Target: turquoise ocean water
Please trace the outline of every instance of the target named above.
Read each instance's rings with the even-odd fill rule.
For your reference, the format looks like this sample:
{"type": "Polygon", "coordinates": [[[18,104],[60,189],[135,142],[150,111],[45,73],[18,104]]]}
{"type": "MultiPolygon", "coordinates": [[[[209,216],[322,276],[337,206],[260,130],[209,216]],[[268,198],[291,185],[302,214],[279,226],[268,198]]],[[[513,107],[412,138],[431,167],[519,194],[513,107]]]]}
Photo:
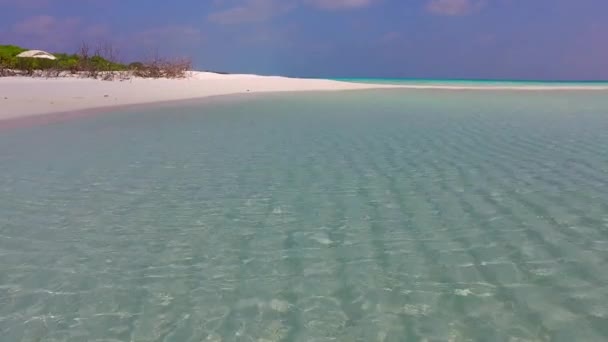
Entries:
{"type": "Polygon", "coordinates": [[[600,91],[470,91],[386,90],[240,97],[127,109],[66,121],[0,130],[0,341],[606,341],[608,335],[608,93],[600,91]]]}
{"type": "Polygon", "coordinates": [[[521,88],[532,87],[554,88],[567,87],[573,87],[584,88],[588,87],[595,88],[599,87],[604,88],[608,88],[608,81],[532,81],[510,80],[494,80],[472,79],[427,79],[405,78],[338,78],[334,80],[359,83],[390,84],[417,86],[427,86],[440,87],[444,86],[455,87],[517,87],[521,88]]]}

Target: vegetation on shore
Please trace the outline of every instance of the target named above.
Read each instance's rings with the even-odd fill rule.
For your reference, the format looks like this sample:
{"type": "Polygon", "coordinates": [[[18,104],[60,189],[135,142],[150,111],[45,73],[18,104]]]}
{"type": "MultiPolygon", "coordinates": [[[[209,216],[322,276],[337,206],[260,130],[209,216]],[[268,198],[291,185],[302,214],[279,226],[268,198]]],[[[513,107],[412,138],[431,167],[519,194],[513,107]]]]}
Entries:
{"type": "Polygon", "coordinates": [[[131,77],[158,78],[182,78],[187,76],[187,72],[191,69],[191,62],[186,59],[169,60],[158,56],[143,62],[134,62],[127,64],[119,62],[117,50],[110,44],[100,44],[92,49],[88,44],[83,43],[77,52],[72,54],[62,53],[52,53],[56,58],[55,60],[40,58],[32,58],[16,57],[20,53],[29,50],[15,45],[0,45],[0,76],[16,76],[21,75],[47,77],[64,77],[73,76],[108,80],[121,79],[127,79],[131,77]]]}

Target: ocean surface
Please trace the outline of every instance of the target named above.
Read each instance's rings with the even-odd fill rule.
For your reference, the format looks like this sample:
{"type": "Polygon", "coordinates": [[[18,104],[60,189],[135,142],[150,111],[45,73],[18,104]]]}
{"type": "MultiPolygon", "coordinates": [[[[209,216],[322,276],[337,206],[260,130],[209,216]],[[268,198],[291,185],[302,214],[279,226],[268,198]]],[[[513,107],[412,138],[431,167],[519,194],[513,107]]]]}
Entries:
{"type": "Polygon", "coordinates": [[[186,103],[130,108],[63,121],[0,130],[0,341],[536,341],[608,341],[608,92],[596,91],[469,91],[383,90],[228,97],[186,103]]]}
{"type": "Polygon", "coordinates": [[[557,88],[576,89],[597,89],[608,90],[608,81],[531,81],[509,80],[457,79],[422,79],[400,78],[338,78],[334,80],[358,83],[392,84],[416,87],[420,87],[441,88],[445,87],[456,88],[475,88],[484,89],[488,88],[509,89],[513,88],[525,90],[526,89],[553,89],[557,88]]]}

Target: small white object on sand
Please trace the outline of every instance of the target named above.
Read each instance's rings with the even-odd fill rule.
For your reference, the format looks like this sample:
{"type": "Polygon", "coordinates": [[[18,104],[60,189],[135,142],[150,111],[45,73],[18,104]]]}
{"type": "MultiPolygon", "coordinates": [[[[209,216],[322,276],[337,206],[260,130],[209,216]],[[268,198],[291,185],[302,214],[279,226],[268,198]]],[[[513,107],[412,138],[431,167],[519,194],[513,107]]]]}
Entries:
{"type": "Polygon", "coordinates": [[[50,53],[40,50],[29,50],[20,53],[15,57],[24,58],[40,58],[45,59],[56,60],[56,57],[50,53]]]}

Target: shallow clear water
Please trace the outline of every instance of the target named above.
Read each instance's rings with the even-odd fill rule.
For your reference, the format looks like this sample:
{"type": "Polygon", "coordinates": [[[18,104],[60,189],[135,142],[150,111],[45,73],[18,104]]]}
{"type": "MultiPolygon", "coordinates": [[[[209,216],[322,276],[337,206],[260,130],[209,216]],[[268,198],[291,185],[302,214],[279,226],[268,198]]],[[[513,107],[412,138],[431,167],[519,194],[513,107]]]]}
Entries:
{"type": "Polygon", "coordinates": [[[39,126],[0,131],[0,334],[2,341],[486,341],[605,341],[608,337],[608,95],[604,92],[457,92],[396,90],[314,94],[272,95],[128,110],[39,126]]]}
{"type": "Polygon", "coordinates": [[[423,79],[401,78],[338,78],[337,80],[349,82],[383,84],[391,84],[417,86],[438,86],[461,87],[517,87],[521,88],[534,87],[552,88],[567,87],[594,88],[601,88],[605,89],[608,85],[608,81],[532,81],[510,80],[494,80],[472,79],[423,79]]]}

